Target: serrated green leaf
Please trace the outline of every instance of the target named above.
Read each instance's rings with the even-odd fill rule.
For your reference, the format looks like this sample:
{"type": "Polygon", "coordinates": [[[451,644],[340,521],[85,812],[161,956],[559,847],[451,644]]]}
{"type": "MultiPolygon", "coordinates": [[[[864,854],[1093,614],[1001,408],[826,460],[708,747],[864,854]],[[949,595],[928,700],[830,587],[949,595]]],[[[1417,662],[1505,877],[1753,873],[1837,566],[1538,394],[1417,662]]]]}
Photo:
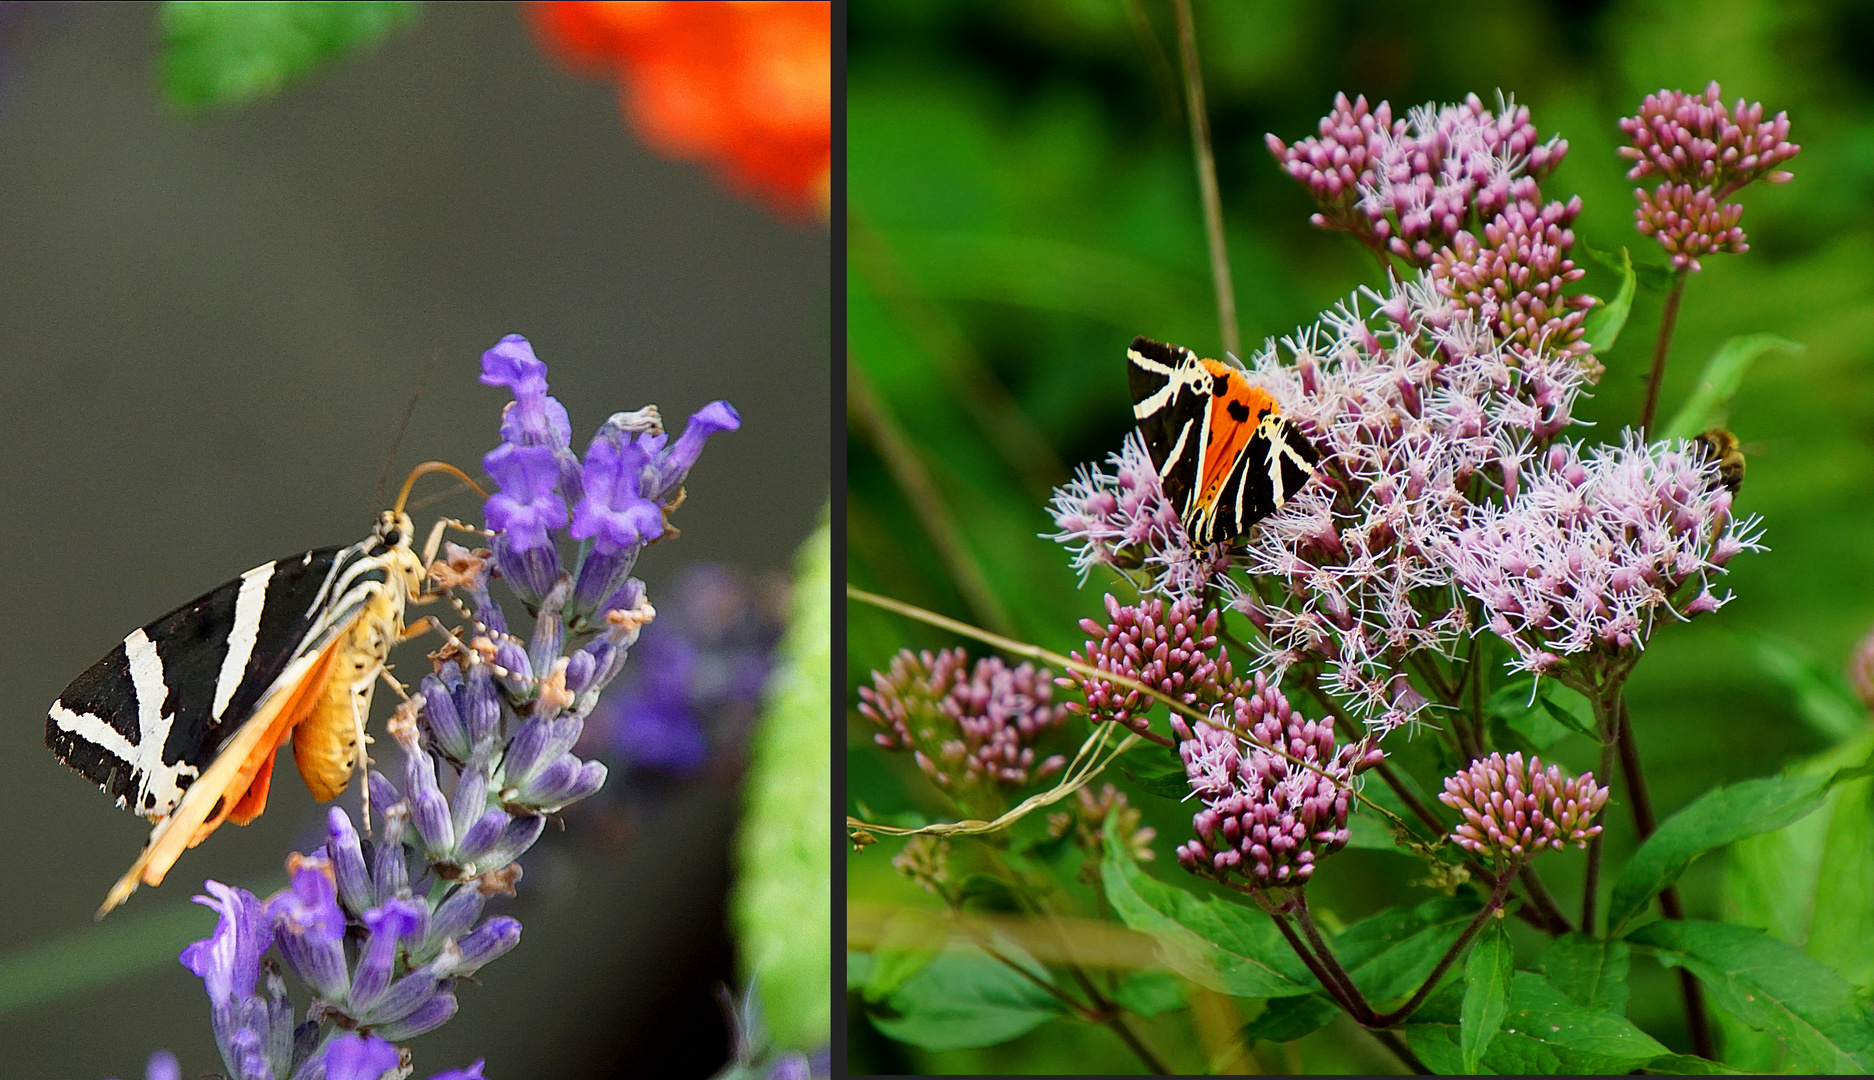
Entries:
{"type": "Polygon", "coordinates": [[[1256,1041],[1288,1042],[1300,1038],[1327,1025],[1340,1011],[1336,1004],[1317,996],[1310,995],[1275,999],[1268,1001],[1262,1013],[1243,1027],[1242,1034],[1245,1042],[1253,1046],[1256,1041]]]}
{"type": "Polygon", "coordinates": [[[1148,970],[1134,973],[1123,980],[1113,993],[1113,1000],[1121,1006],[1143,1017],[1151,1017],[1183,1008],[1186,1003],[1186,982],[1172,972],[1160,970],[1148,970]]]}
{"type": "MultiPolygon", "coordinates": [[[[1012,1039],[1065,1012],[1062,1002],[1027,977],[972,945],[946,949],[919,973],[867,1013],[875,1028],[889,1037],[930,1051],[990,1046],[1012,1039]]],[[[1044,969],[1012,942],[997,940],[996,949],[1039,979],[1049,979],[1044,969]]]]}
{"type": "Polygon", "coordinates": [[[1748,780],[1709,791],[1664,822],[1627,862],[1616,881],[1608,911],[1610,933],[1615,933],[1660,891],[1676,882],[1691,861],[1704,853],[1744,837],[1780,828],[1805,816],[1819,807],[1830,782],[1828,777],[1789,775],[1748,780]]]}
{"type": "Polygon", "coordinates": [[[1119,841],[1114,830],[1115,818],[1108,816],[1101,872],[1105,893],[1117,916],[1130,928],[1153,936],[1166,965],[1188,980],[1230,996],[1269,998],[1311,993],[1320,987],[1280,934],[1269,917],[1258,911],[1211,898],[1202,898],[1146,875],[1119,841]]]}
{"type": "Polygon", "coordinates": [[[827,826],[831,813],[831,735],[827,721],[832,699],[830,526],[824,509],[821,524],[797,553],[790,623],[778,651],[778,663],[766,689],[766,709],[751,739],[743,821],[736,845],[737,880],[731,902],[744,979],[755,980],[766,1021],[778,1047],[809,1052],[830,1038],[831,875],[832,845],[827,826]]]}
{"type": "Polygon", "coordinates": [[[1628,997],[1628,978],[1631,947],[1623,940],[1602,940],[1577,931],[1565,934],[1555,939],[1541,957],[1539,964],[1542,973],[1559,991],[1584,1008],[1606,1010],[1618,1014],[1625,1014],[1628,997]]]}
{"type": "Polygon", "coordinates": [[[1767,333],[1734,337],[1723,343],[1706,364],[1697,385],[1682,407],[1660,431],[1663,438],[1691,438],[1710,428],[1724,426],[1728,420],[1730,408],[1745,375],[1757,359],[1771,352],[1801,353],[1805,346],[1776,335],[1767,333]]]}
{"type": "Polygon", "coordinates": [[[1331,947],[1356,984],[1375,1007],[1413,993],[1435,967],[1481,906],[1467,897],[1431,899],[1410,909],[1392,908],[1353,925],[1334,938],[1331,947]]]}
{"type": "Polygon", "coordinates": [[[171,103],[186,108],[227,105],[271,93],[325,61],[375,44],[394,27],[414,19],[421,6],[412,0],[360,0],[351,3],[328,0],[168,0],[160,6],[158,19],[163,43],[161,62],[163,82],[171,103]]]}
{"type": "MultiPolygon", "coordinates": [[[[1516,971],[1511,982],[1508,1008],[1498,1033],[1484,1053],[1479,1073],[1540,1075],[1623,1073],[1670,1052],[1624,1017],[1607,1012],[1582,1008],[1536,974],[1516,971]]],[[[1409,1044],[1428,1066],[1441,1073],[1464,1072],[1460,1043],[1460,1025],[1454,1016],[1462,989],[1454,985],[1435,994],[1404,1028],[1409,1044]]]]}
{"type": "Polygon", "coordinates": [[[1492,918],[1472,944],[1465,965],[1465,984],[1460,1023],[1460,1046],[1466,1073],[1476,1071],[1488,1046],[1497,1034],[1508,1010],[1510,986],[1513,974],[1512,949],[1501,919],[1492,918]]]}
{"type": "Polygon", "coordinates": [[[1614,298],[1603,302],[1590,313],[1584,323],[1584,334],[1596,354],[1605,353],[1614,345],[1630,314],[1637,283],[1637,278],[1629,250],[1623,245],[1616,261],[1610,253],[1588,249],[1589,255],[1620,276],[1620,285],[1614,298]]]}
{"type": "Polygon", "coordinates": [[[1761,630],[1747,629],[1739,632],[1759,667],[1794,697],[1798,714],[1816,731],[1832,741],[1840,741],[1866,732],[1870,726],[1869,709],[1850,688],[1841,674],[1831,666],[1823,663],[1804,647],[1788,638],[1761,630]]]}
{"type": "Polygon", "coordinates": [[[1851,985],[1825,965],[1755,928],[1697,920],[1660,920],[1627,935],[1632,943],[1651,948],[1663,964],[1692,970],[1719,1006],[1747,1026],[1777,1035],[1789,1049],[1799,1070],[1835,1074],[1865,1072],[1874,1066],[1874,1019],[1851,985]]]}
{"type": "Polygon", "coordinates": [[[1137,761],[1128,759],[1121,771],[1142,791],[1174,800],[1182,800],[1190,794],[1191,789],[1187,774],[1180,760],[1166,760],[1168,755],[1139,753],[1137,761]]]}

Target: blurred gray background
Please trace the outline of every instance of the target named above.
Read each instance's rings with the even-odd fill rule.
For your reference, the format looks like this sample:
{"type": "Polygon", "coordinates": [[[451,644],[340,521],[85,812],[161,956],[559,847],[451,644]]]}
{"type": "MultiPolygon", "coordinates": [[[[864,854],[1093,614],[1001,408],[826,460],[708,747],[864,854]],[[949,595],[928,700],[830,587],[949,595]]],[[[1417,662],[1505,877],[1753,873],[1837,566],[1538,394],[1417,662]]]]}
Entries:
{"type": "MultiPolygon", "coordinates": [[[[44,706],[132,628],[269,558],[364,537],[379,506],[375,491],[407,402],[436,364],[395,457],[391,490],[413,462],[440,457],[473,470],[493,443],[504,392],[476,383],[480,353],[508,332],[529,336],[572,415],[577,446],[609,412],[656,402],[673,426],[712,398],[732,400],[745,426],[712,442],[674,519],[684,532],[639,562],[653,593],[689,561],[714,560],[754,571],[785,568],[828,493],[830,247],[825,227],[786,225],[724,192],[699,166],[654,158],[624,129],[611,84],[571,78],[535,47],[514,5],[434,4],[377,50],[336,62],[270,100],[190,120],[159,101],[154,5],[7,5],[0,112],[0,531],[10,573],[0,600],[0,682],[10,703],[0,734],[0,784],[11,819],[0,833],[0,1004],[49,979],[89,979],[81,934],[104,933],[124,965],[184,919],[200,937],[214,916],[186,902],[205,877],[271,889],[289,849],[316,844],[322,814],[287,765],[264,817],[247,828],[224,828],[94,932],[92,910],[139,850],[147,829],[43,749],[44,706]]],[[[569,837],[531,862],[513,911],[525,925],[521,946],[460,989],[461,1011],[448,1026],[413,1041],[418,1078],[486,1056],[488,1076],[708,1075],[726,1051],[709,986],[733,971],[721,911],[736,791],[705,782],[678,793],[621,844],[583,846],[569,837]]],[[[0,1008],[0,1077],[139,1077],[151,1049],[175,1050],[187,1077],[218,1071],[205,994],[171,954],[139,973],[44,1003],[0,1008]]],[[[476,515],[473,498],[455,497],[417,513],[476,515]]],[[[421,669],[423,646],[398,653],[407,676],[421,669]]]]}

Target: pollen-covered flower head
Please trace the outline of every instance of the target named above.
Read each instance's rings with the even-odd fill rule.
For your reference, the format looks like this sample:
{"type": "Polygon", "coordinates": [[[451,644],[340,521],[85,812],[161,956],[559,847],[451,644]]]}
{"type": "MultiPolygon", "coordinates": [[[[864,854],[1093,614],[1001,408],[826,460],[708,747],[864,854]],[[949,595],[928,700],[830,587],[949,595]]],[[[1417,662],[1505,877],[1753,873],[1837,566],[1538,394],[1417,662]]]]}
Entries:
{"type": "Polygon", "coordinates": [[[887,672],[873,672],[873,686],[860,688],[859,712],[881,728],[873,739],[885,749],[912,751],[920,768],[939,786],[966,800],[987,786],[1020,787],[1058,772],[1066,762],[1060,754],[1038,760],[1035,743],[1066,720],[1067,707],[1051,703],[1053,672],[1025,663],[1012,669],[997,657],[982,658],[972,667],[963,648],[934,653],[900,650],[887,672]]]}
{"type": "MultiPolygon", "coordinates": [[[[1083,618],[1081,628],[1094,638],[1086,641],[1082,651],[1070,654],[1074,660],[1141,683],[1183,704],[1207,704],[1220,700],[1232,682],[1231,664],[1218,648],[1217,630],[1218,612],[1212,608],[1200,619],[1198,606],[1186,598],[1170,603],[1152,596],[1132,605],[1122,605],[1109,593],[1105,597],[1108,623],[1083,618]]],[[[1154,698],[1111,681],[1074,671],[1056,681],[1064,687],[1079,687],[1084,701],[1068,703],[1067,708],[1096,722],[1109,721],[1141,731],[1149,727],[1148,715],[1157,704],[1154,698]]]]}
{"type": "Polygon", "coordinates": [[[1292,709],[1285,696],[1259,673],[1253,686],[1213,713],[1216,723],[1200,721],[1193,726],[1174,713],[1171,723],[1192,789],[1203,805],[1192,820],[1196,837],[1178,848],[1177,857],[1186,870],[1212,877],[1238,876],[1254,887],[1299,885],[1310,879],[1318,858],[1346,846],[1354,773],[1380,760],[1378,748],[1368,739],[1337,746],[1331,719],[1313,720],[1292,709]]]}
{"type": "Polygon", "coordinates": [[[1682,619],[1717,609],[1730,598],[1712,593],[1711,582],[1738,551],[1760,549],[1756,519],[1731,516],[1732,493],[1723,486],[1715,463],[1695,445],[1679,439],[1647,444],[1629,430],[1620,446],[1583,447],[1559,442],[1521,475],[1519,493],[1505,505],[1479,507],[1469,521],[1440,541],[1439,550],[1459,586],[1482,606],[1484,626],[1516,648],[1515,667],[1545,673],[1566,657],[1593,649],[1617,652],[1642,649],[1660,614],[1682,619]]]}
{"type": "Polygon", "coordinates": [[[1474,854],[1504,861],[1523,861],[1546,849],[1561,850],[1569,841],[1581,846],[1603,829],[1593,821],[1606,802],[1610,789],[1595,784],[1592,772],[1570,780],[1553,764],[1544,770],[1539,758],[1531,759],[1526,768],[1521,753],[1495,753],[1447,779],[1438,799],[1461,814],[1464,820],[1451,834],[1454,841],[1474,854]]]}

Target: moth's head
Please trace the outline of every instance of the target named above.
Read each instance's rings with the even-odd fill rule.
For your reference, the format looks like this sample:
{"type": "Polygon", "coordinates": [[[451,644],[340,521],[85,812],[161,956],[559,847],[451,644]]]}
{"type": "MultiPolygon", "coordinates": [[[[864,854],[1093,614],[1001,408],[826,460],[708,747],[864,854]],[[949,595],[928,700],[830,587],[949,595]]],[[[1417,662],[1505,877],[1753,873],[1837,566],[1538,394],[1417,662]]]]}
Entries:
{"type": "Polygon", "coordinates": [[[374,530],[374,537],[387,548],[410,548],[412,543],[413,525],[409,516],[401,510],[384,510],[380,515],[374,530]]]}

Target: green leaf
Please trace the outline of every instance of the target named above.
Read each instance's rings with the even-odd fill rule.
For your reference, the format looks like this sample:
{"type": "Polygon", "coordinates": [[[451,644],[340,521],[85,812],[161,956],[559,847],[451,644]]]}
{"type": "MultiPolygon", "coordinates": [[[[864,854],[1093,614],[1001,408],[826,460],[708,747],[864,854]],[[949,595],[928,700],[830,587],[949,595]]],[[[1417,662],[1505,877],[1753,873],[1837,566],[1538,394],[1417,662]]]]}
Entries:
{"type": "Polygon", "coordinates": [[[1788,638],[1761,630],[1747,629],[1739,632],[1760,668],[1794,697],[1798,713],[1814,730],[1835,742],[1866,732],[1870,726],[1869,710],[1836,669],[1823,663],[1805,648],[1788,638]]]}
{"type": "Polygon", "coordinates": [[[947,924],[936,912],[918,909],[902,909],[892,915],[882,930],[878,944],[871,955],[869,972],[862,985],[863,996],[869,1001],[882,1000],[927,967],[937,956],[947,936],[947,924]]]}
{"type": "Polygon", "coordinates": [[[1143,1017],[1151,1017],[1183,1008],[1186,1003],[1186,982],[1172,972],[1160,970],[1148,970],[1134,973],[1121,982],[1113,994],[1114,1001],[1123,1007],[1143,1017]]]}
{"type": "Polygon", "coordinates": [[[735,844],[737,875],[731,906],[743,979],[754,979],[765,1018],[778,1046],[805,1051],[827,1042],[831,1031],[830,996],[832,841],[826,826],[831,814],[831,576],[829,511],[823,509],[821,524],[797,552],[790,623],[778,650],[778,663],[766,689],[765,713],[751,739],[742,828],[735,844]]]}
{"type": "Polygon", "coordinates": [[[1755,928],[1697,920],[1661,920],[1628,934],[1631,942],[1651,948],[1663,964],[1693,971],[1716,1003],[1750,1028],[1773,1033],[1785,1042],[1799,1071],[1839,1074],[1864,1072],[1874,1067],[1874,1019],[1849,983],[1825,965],[1755,928]]]}
{"type": "Polygon", "coordinates": [[[1410,855],[1410,851],[1398,843],[1395,837],[1392,824],[1386,819],[1375,813],[1364,813],[1354,812],[1348,816],[1348,825],[1350,836],[1347,846],[1351,848],[1392,851],[1410,855]]]}
{"type": "Polygon", "coordinates": [[[1190,794],[1191,788],[1186,771],[1181,761],[1170,757],[1169,753],[1155,754],[1139,752],[1136,760],[1128,759],[1122,770],[1137,786],[1139,790],[1173,800],[1182,800],[1190,794]]]}
{"type": "Polygon", "coordinates": [[[1118,841],[1114,832],[1115,817],[1108,815],[1102,872],[1105,893],[1115,912],[1128,927],[1156,938],[1164,964],[1190,981],[1231,996],[1269,998],[1309,993],[1320,988],[1267,915],[1243,906],[1197,896],[1148,876],[1118,841]]]}
{"type": "MultiPolygon", "coordinates": [[[[1065,1012],[1061,1002],[1026,976],[974,946],[947,948],[920,972],[868,1013],[873,1025],[886,1036],[931,1051],[989,1046],[1006,1042],[1065,1012]]],[[[1030,974],[1045,981],[1050,978],[1044,969],[1010,942],[998,940],[995,947],[1030,974]]]]}
{"type": "Polygon", "coordinates": [[[1526,676],[1506,684],[1487,697],[1484,707],[1487,714],[1498,718],[1508,727],[1522,735],[1538,750],[1546,750],[1572,731],[1592,736],[1595,731],[1592,706],[1583,695],[1552,679],[1538,680],[1526,676]]]}
{"type": "Polygon", "coordinates": [[[327,60],[376,44],[395,26],[411,21],[421,8],[417,2],[331,2],[327,0],[169,0],[161,5],[158,18],[163,42],[162,77],[170,102],[184,108],[228,105],[273,92],[327,60]]]}
{"type": "Polygon", "coordinates": [[[1590,313],[1584,324],[1584,333],[1595,354],[1605,353],[1613,346],[1630,315],[1637,279],[1629,250],[1622,246],[1618,263],[1610,254],[1587,248],[1589,255],[1620,275],[1621,282],[1614,299],[1603,302],[1590,313]]]}
{"type": "Polygon", "coordinates": [[[1647,1061],[1643,1067],[1646,1073],[1677,1075],[1744,1075],[1746,1071],[1733,1068],[1725,1064],[1693,1055],[1669,1054],[1647,1061]]]}
{"type": "Polygon", "coordinates": [[[1618,939],[1604,940],[1577,931],[1565,934],[1555,939],[1541,957],[1540,969],[1550,983],[1577,1004],[1585,1008],[1606,1010],[1618,1014],[1625,1014],[1628,997],[1628,977],[1631,948],[1626,942],[1618,939]]]}
{"type": "Polygon", "coordinates": [[[1691,438],[1710,428],[1723,426],[1727,423],[1731,404],[1746,373],[1755,361],[1766,354],[1775,351],[1798,354],[1805,350],[1803,345],[1775,335],[1764,333],[1731,338],[1722,345],[1707,363],[1696,387],[1681,408],[1661,430],[1661,438],[1691,438]]]}
{"type": "Polygon", "coordinates": [[[1828,777],[1787,775],[1754,779],[1711,790],[1664,822],[1627,862],[1616,881],[1608,912],[1610,933],[1615,933],[1659,892],[1675,882],[1693,858],[1744,837],[1780,828],[1819,808],[1830,781],[1828,777]]]}
{"type": "Polygon", "coordinates": [[[1459,898],[1435,898],[1410,909],[1391,908],[1345,929],[1331,944],[1357,986],[1375,1007],[1413,993],[1428,976],[1480,907],[1474,900],[1459,898]]]}
{"type": "Polygon", "coordinates": [[[1241,1029],[1244,1042],[1253,1046],[1256,1041],[1288,1042],[1302,1037],[1327,1025],[1341,1011],[1335,1004],[1318,996],[1308,995],[1269,1000],[1263,1012],[1241,1029]]]}
{"type": "Polygon", "coordinates": [[[1510,986],[1513,974],[1512,949],[1501,919],[1493,917],[1471,946],[1465,969],[1465,984],[1461,1015],[1460,1042],[1465,1072],[1476,1072],[1486,1049],[1497,1033],[1508,1010],[1510,986]]]}
{"type": "MultiPolygon", "coordinates": [[[[1837,783],[1819,811],[1784,828],[1738,841],[1726,853],[1723,885],[1725,921],[1766,929],[1770,935],[1799,948],[1835,971],[1865,995],[1874,988],[1874,905],[1866,901],[1874,892],[1874,781],[1865,778],[1837,783]]],[[[1749,1029],[1721,1009],[1714,1016],[1721,1030],[1725,1062],[1754,1073],[1781,1069],[1776,1037],[1749,1029]]],[[[1874,728],[1794,767],[1794,771],[1827,775],[1865,760],[1874,749],[1874,728]]]]}
{"type": "MultiPolygon", "coordinates": [[[[1478,1071],[1499,1074],[1601,1074],[1626,1072],[1670,1052],[1624,1017],[1579,1006],[1535,973],[1515,972],[1511,980],[1508,1008],[1499,1031],[1487,1048],[1478,1071]]],[[[1435,994],[1404,1028],[1410,1047],[1436,1072],[1457,1073],[1465,1071],[1460,1048],[1460,1024],[1456,1018],[1458,987],[1452,986],[1435,994]]]]}

